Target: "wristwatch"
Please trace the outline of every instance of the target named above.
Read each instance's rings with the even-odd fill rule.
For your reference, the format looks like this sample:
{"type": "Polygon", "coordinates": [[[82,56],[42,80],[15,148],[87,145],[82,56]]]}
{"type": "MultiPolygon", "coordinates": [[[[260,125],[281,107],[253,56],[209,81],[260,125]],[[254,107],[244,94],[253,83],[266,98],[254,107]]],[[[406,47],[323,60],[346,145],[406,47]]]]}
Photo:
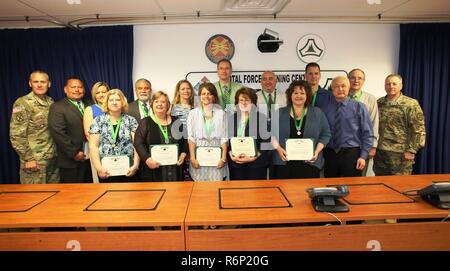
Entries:
{"type": "Polygon", "coordinates": [[[224,163],[228,162],[226,160],[222,159],[220,160],[224,163]]]}

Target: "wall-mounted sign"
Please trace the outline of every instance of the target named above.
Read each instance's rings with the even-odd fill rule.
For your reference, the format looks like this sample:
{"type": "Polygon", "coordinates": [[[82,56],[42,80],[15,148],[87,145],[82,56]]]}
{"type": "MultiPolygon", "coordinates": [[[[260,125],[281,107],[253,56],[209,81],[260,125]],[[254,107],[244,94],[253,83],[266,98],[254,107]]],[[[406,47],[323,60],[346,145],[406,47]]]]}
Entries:
{"type": "Polygon", "coordinates": [[[208,39],[205,46],[205,51],[206,55],[210,61],[216,64],[222,59],[226,59],[231,60],[234,54],[235,49],[233,41],[227,36],[222,34],[216,34],[208,39]]]}
{"type": "Polygon", "coordinates": [[[325,45],[323,40],[320,36],[313,34],[307,34],[300,38],[298,42],[296,50],[297,50],[297,54],[301,61],[305,63],[315,62],[319,62],[323,56],[325,52],[325,45]]]}
{"type": "MultiPolygon", "coordinates": [[[[264,71],[262,70],[258,71],[233,71],[231,78],[231,81],[240,83],[255,90],[259,91],[261,87],[261,76],[264,71]]],[[[277,77],[277,89],[282,91],[286,90],[292,81],[297,80],[304,80],[304,70],[273,70],[277,77]]],[[[198,89],[201,84],[207,82],[216,82],[218,78],[216,71],[205,71],[203,72],[190,72],[186,75],[186,79],[192,83],[195,94],[198,95],[198,89]]],[[[329,70],[323,69],[321,72],[321,79],[319,83],[320,86],[326,89],[330,87],[332,79],[337,76],[343,76],[347,77],[347,74],[345,70],[329,70]]]]}

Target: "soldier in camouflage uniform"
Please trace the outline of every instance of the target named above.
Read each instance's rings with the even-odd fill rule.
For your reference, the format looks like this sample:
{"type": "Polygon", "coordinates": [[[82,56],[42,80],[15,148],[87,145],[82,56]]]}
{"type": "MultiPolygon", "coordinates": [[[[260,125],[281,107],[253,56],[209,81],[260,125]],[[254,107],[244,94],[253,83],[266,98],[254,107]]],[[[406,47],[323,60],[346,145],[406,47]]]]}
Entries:
{"type": "Polygon", "coordinates": [[[403,95],[401,92],[402,86],[402,79],[400,75],[392,74],[385,79],[385,88],[387,96],[378,99],[379,117],[379,141],[374,162],[374,171],[377,176],[390,175],[410,175],[412,172],[415,156],[418,150],[425,145],[425,133],[424,114],[417,100],[403,95]]]}
{"type": "Polygon", "coordinates": [[[32,90],[30,93],[17,99],[14,104],[10,125],[10,137],[11,143],[14,149],[18,154],[20,159],[20,183],[25,184],[48,183],[59,183],[59,172],[56,166],[56,154],[55,145],[48,129],[47,123],[50,105],[54,102],[52,98],[46,95],[51,83],[47,73],[40,71],[35,71],[30,74],[29,84],[32,90]]]}

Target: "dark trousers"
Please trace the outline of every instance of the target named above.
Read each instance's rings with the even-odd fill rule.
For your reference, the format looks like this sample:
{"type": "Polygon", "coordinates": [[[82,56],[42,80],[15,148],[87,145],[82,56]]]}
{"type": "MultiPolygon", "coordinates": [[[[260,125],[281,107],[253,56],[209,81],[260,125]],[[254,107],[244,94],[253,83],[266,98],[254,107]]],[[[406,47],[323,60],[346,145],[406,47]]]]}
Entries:
{"type": "Polygon", "coordinates": [[[266,180],[267,178],[267,168],[265,167],[257,168],[244,165],[240,165],[239,167],[234,167],[231,165],[229,165],[230,180],[266,180]]]}
{"type": "Polygon", "coordinates": [[[87,160],[86,161],[79,163],[78,162],[78,167],[74,168],[60,168],[60,182],[63,183],[92,183],[92,176],[91,171],[90,162],[91,161],[87,160]]]}
{"type": "Polygon", "coordinates": [[[129,177],[125,176],[121,175],[123,176],[112,176],[108,178],[104,179],[103,179],[99,177],[99,183],[118,183],[135,182],[140,182],[140,181],[139,177],[135,175],[129,177]]]}
{"type": "Polygon", "coordinates": [[[325,161],[324,176],[329,178],[332,177],[345,177],[362,176],[362,171],[356,169],[357,160],[360,154],[360,147],[355,147],[353,148],[347,148],[341,149],[337,154],[333,149],[325,148],[323,152],[325,161]]]}
{"type": "Polygon", "coordinates": [[[274,165],[273,170],[274,168],[274,179],[293,179],[314,178],[320,178],[320,169],[314,166],[305,163],[300,161],[288,161],[286,165],[274,165]]]}

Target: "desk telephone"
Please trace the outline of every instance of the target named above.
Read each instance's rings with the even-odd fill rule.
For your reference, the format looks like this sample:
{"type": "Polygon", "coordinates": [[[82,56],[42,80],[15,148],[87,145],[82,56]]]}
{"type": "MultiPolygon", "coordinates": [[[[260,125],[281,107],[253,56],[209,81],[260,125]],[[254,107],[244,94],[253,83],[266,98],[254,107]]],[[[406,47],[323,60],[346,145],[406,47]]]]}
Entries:
{"type": "Polygon", "coordinates": [[[311,202],[314,208],[318,212],[348,212],[349,210],[348,206],[337,200],[349,194],[348,185],[343,185],[335,187],[330,187],[308,188],[306,191],[311,199],[311,202]]]}
{"type": "Polygon", "coordinates": [[[434,183],[422,189],[417,192],[420,197],[424,200],[430,203],[438,208],[445,209],[450,209],[450,182],[442,182],[440,183],[434,183]]]}

